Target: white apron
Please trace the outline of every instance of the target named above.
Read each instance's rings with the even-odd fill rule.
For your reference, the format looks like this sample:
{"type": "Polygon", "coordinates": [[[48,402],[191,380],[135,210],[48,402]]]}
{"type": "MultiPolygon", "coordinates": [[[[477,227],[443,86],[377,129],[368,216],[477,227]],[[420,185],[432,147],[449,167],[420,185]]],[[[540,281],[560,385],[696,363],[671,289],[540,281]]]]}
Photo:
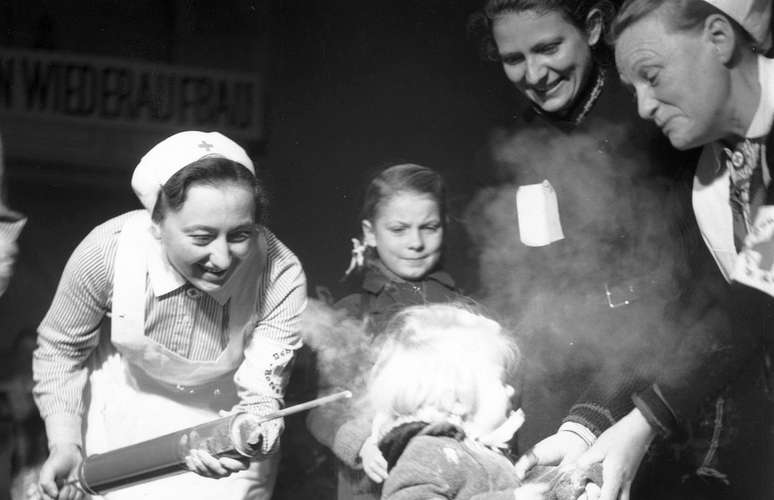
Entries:
{"type": "MultiPolygon", "coordinates": [[[[253,324],[250,315],[255,315],[255,307],[233,307],[244,301],[255,304],[258,286],[259,258],[254,259],[232,279],[241,280],[231,301],[228,346],[215,361],[191,361],[182,357],[147,337],[144,330],[144,309],[147,272],[147,256],[157,243],[150,233],[150,220],[147,212],[139,212],[127,221],[120,235],[116,257],[110,339],[103,333],[100,344],[91,358],[90,395],[84,433],[86,454],[99,453],[135,443],[218,418],[218,410],[229,410],[236,401],[232,375],[242,360],[245,330],[253,324]],[[213,390],[191,394],[182,387],[194,386],[211,383],[221,379],[233,390],[217,397],[213,390]],[[182,386],[179,392],[173,389],[182,386]]],[[[211,479],[187,472],[108,492],[104,499],[224,499],[270,499],[276,476],[278,453],[264,460],[252,461],[249,469],[222,479],[211,479]]]]}

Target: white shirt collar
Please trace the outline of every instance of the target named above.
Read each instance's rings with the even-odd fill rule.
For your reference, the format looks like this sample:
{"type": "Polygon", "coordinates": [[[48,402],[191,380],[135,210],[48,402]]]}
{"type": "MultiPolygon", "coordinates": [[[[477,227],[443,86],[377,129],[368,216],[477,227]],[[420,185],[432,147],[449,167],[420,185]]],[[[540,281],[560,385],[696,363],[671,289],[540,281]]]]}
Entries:
{"type": "Polygon", "coordinates": [[[747,138],[754,139],[767,136],[772,127],[772,122],[774,122],[774,87],[774,60],[759,56],[758,59],[758,77],[761,91],[760,98],[757,109],[746,134],[747,138]]]}
{"type": "Polygon", "coordinates": [[[147,258],[149,282],[155,297],[160,297],[185,286],[187,282],[172,266],[169,262],[159,242],[151,235],[147,242],[148,246],[147,258]]]}

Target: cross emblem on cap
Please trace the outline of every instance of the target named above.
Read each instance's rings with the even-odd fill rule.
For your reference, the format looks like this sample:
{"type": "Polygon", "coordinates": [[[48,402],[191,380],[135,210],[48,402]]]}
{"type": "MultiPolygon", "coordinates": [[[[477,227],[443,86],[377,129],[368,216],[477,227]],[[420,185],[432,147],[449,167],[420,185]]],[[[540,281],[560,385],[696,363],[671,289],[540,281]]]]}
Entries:
{"type": "Polygon", "coordinates": [[[212,144],[208,143],[204,140],[202,140],[202,141],[197,147],[205,149],[208,153],[214,147],[212,144]]]}

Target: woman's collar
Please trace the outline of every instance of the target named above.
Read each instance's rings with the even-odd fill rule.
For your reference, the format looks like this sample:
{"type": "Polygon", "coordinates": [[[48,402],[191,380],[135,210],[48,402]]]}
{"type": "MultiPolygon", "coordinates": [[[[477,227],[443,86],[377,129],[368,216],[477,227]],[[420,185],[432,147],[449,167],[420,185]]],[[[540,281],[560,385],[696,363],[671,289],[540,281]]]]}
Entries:
{"type": "Polygon", "coordinates": [[[381,428],[373,430],[374,437],[378,440],[382,439],[394,429],[407,424],[421,423],[425,425],[444,423],[463,429],[468,437],[487,446],[499,448],[506,446],[523,424],[525,420],[525,414],[521,408],[511,411],[503,423],[495,429],[485,434],[478,433],[472,426],[467,424],[458,416],[440,412],[432,408],[426,408],[413,415],[407,415],[392,419],[388,425],[376,425],[381,428]]]}
{"type": "Polygon", "coordinates": [[[187,282],[174,268],[167,259],[162,246],[158,239],[154,238],[148,230],[144,243],[147,249],[147,264],[149,283],[155,297],[159,298],[185,286],[187,282]]]}
{"type": "Polygon", "coordinates": [[[518,410],[512,411],[504,422],[497,428],[488,433],[478,436],[470,435],[474,440],[486,446],[499,449],[508,448],[508,443],[523,424],[525,420],[525,416],[523,411],[520,407],[518,410]]]}
{"type": "Polygon", "coordinates": [[[426,409],[415,415],[396,418],[386,426],[374,425],[382,429],[374,429],[371,436],[378,444],[388,461],[389,469],[393,466],[412,438],[419,436],[439,436],[448,437],[461,441],[468,441],[501,452],[508,449],[508,443],[522,425],[525,417],[521,409],[511,412],[508,418],[496,429],[484,435],[477,436],[474,431],[458,417],[439,413],[432,409],[426,409]]]}

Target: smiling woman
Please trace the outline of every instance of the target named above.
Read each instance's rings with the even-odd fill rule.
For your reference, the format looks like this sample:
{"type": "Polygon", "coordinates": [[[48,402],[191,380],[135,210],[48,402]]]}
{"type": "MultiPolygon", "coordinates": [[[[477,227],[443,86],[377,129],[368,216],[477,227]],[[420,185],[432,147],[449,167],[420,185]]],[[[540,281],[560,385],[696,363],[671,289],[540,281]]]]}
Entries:
{"type": "MultiPolygon", "coordinates": [[[[247,411],[263,414],[279,410],[294,351],[300,346],[299,319],[306,302],[305,276],[296,257],[260,223],[266,210],[266,195],[243,148],[221,134],[189,131],[169,137],[150,150],[136,167],[131,184],[145,209],[118,216],[95,228],[79,245],[67,264],[51,308],[39,328],[39,346],[34,355],[35,397],[46,426],[51,452],[40,473],[41,486],[49,497],[78,498],[72,486],[58,487],[76,474],[83,453],[100,453],[217,418],[220,411],[247,411]]],[[[282,422],[262,424],[262,457],[248,463],[195,450],[186,458],[187,467],[204,478],[188,475],[170,477],[108,493],[105,498],[245,498],[270,498],[276,473],[276,450],[282,422]],[[205,478],[231,476],[218,482],[205,478]]]]}
{"type": "Polygon", "coordinates": [[[509,80],[536,105],[546,112],[561,113],[569,109],[587,84],[592,72],[591,49],[599,40],[601,29],[599,16],[590,18],[591,29],[587,32],[578,29],[566,20],[560,12],[550,11],[542,13],[530,10],[504,15],[496,18],[492,24],[492,32],[504,71],[509,80]]]}
{"type": "Polygon", "coordinates": [[[266,209],[265,194],[256,177],[247,168],[232,160],[215,156],[208,156],[192,163],[176,173],[162,187],[152,214],[152,231],[166,249],[169,262],[178,272],[192,284],[203,291],[209,291],[222,285],[229,279],[242,260],[249,257],[254,250],[258,225],[266,209]]]}
{"type": "Polygon", "coordinates": [[[481,49],[486,58],[501,63],[508,79],[541,111],[579,123],[588,109],[584,109],[598,83],[601,69],[609,65],[610,50],[602,41],[603,32],[614,11],[612,1],[606,0],[489,0],[481,11],[471,18],[471,28],[480,38],[481,49]]]}

